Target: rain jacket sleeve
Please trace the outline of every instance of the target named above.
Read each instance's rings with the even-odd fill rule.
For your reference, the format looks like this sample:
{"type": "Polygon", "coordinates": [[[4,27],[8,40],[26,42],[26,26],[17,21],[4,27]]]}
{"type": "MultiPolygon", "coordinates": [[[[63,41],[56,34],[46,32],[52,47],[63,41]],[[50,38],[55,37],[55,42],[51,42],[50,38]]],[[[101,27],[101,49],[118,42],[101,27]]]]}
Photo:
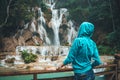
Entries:
{"type": "Polygon", "coordinates": [[[66,65],[73,62],[75,55],[77,52],[78,47],[78,43],[77,39],[75,39],[70,49],[69,53],[67,57],[64,61],[63,64],[66,65]]]}
{"type": "Polygon", "coordinates": [[[92,67],[98,66],[98,65],[102,64],[102,63],[100,59],[100,58],[97,47],[95,45],[95,49],[93,50],[95,50],[93,56],[93,60],[92,67]]]}

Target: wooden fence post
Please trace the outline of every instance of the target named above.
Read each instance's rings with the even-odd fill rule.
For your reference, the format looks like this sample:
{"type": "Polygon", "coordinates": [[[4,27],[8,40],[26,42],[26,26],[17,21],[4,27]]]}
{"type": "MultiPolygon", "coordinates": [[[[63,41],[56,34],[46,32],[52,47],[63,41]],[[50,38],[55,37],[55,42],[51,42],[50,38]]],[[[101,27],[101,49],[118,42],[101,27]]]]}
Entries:
{"type": "Polygon", "coordinates": [[[37,74],[33,74],[33,80],[37,80],[37,74]]]}
{"type": "Polygon", "coordinates": [[[114,58],[115,57],[114,63],[117,64],[117,73],[116,74],[117,80],[120,80],[120,54],[115,54],[114,58]]]}

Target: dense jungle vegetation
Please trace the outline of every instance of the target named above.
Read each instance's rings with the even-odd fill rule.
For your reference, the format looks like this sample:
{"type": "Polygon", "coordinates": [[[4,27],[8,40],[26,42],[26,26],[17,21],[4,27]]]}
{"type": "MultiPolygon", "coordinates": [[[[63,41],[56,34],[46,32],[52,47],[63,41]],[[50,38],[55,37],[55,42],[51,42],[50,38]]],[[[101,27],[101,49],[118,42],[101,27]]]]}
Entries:
{"type": "Polygon", "coordinates": [[[68,8],[68,9],[70,13],[70,18],[71,18],[76,21],[74,22],[80,23],[84,21],[89,21],[93,23],[94,23],[95,27],[96,27],[97,31],[100,31],[100,34],[99,34],[95,37],[94,35],[94,38],[95,40],[99,42],[96,43],[100,46],[98,46],[100,53],[108,53],[112,54],[120,50],[120,32],[119,34],[120,28],[120,22],[119,24],[120,20],[120,1],[118,0],[66,0],[62,1],[64,0],[59,0],[57,7],[63,7],[68,8]],[[97,40],[98,35],[100,35],[104,34],[104,33],[106,34],[103,39],[101,39],[97,40]]]}
{"type": "MultiPolygon", "coordinates": [[[[89,21],[93,23],[95,25],[96,29],[95,31],[96,31],[93,37],[99,46],[98,47],[102,54],[103,53],[111,53],[109,54],[118,53],[120,50],[120,1],[118,0],[56,0],[56,8],[67,8],[69,12],[70,16],[69,15],[68,19],[73,19],[77,26],[78,25],[84,21],[89,21]],[[98,34],[100,37],[100,34],[102,38],[98,39],[98,34]]],[[[24,23],[31,21],[32,17],[35,16],[33,9],[34,8],[37,6],[41,7],[43,9],[41,10],[45,12],[48,10],[43,2],[45,0],[0,0],[0,36],[4,37],[11,36],[12,36],[17,28],[17,26],[22,25],[20,24],[23,20],[24,23]]]]}

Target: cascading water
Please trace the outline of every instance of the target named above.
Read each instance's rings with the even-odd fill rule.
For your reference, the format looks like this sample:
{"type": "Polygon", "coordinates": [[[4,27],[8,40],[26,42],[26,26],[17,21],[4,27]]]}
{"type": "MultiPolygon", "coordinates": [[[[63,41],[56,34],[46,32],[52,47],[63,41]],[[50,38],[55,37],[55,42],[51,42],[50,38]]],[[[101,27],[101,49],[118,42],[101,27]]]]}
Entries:
{"type": "MultiPolygon", "coordinates": [[[[59,36],[60,38],[59,33],[59,29],[62,24],[63,18],[63,14],[64,16],[67,12],[67,9],[66,8],[62,8],[58,10],[59,9],[54,9],[55,5],[55,3],[51,4],[47,4],[46,2],[46,5],[49,5],[50,10],[51,8],[52,14],[52,18],[50,22],[51,24],[52,30],[53,28],[54,36],[54,43],[52,44],[59,46],[60,44],[60,39],[59,36]]],[[[67,40],[68,38],[67,42],[70,44],[71,44],[71,42],[76,36],[76,32],[74,28],[72,27],[74,26],[72,22],[73,21],[69,21],[67,24],[67,26],[69,27],[68,30],[67,38],[68,36],[67,40]],[[70,35],[75,35],[73,36],[70,35]],[[72,25],[71,26],[71,24],[72,24],[72,25]],[[71,38],[72,37],[74,38],[71,38]]]]}
{"type": "MultiPolygon", "coordinates": [[[[44,13],[42,12],[41,8],[38,8],[38,21],[37,19],[38,24],[37,27],[34,23],[34,18],[31,24],[30,30],[33,32],[35,32],[39,33],[40,37],[40,40],[41,38],[44,42],[44,45],[50,45],[59,46],[61,45],[60,41],[59,30],[60,26],[64,23],[62,23],[63,19],[63,15],[64,17],[67,13],[67,9],[65,8],[58,9],[54,9],[55,7],[55,3],[53,3],[53,1],[51,2],[47,2],[46,4],[51,11],[52,15],[52,17],[49,23],[51,24],[50,27],[52,28],[53,32],[53,39],[50,39],[48,35],[49,33],[50,32],[46,32],[46,27],[45,29],[46,25],[46,22],[44,17],[44,13]]],[[[66,25],[68,26],[66,38],[68,39],[66,40],[70,45],[72,41],[76,36],[76,32],[77,33],[74,28],[75,28],[74,25],[71,20],[67,22],[66,25]]]]}
{"type": "Polygon", "coordinates": [[[53,8],[52,13],[52,20],[51,18],[52,27],[54,34],[54,45],[60,45],[59,36],[59,29],[60,25],[62,22],[62,18],[63,14],[68,10],[66,9],[61,9],[60,12],[60,18],[58,15],[58,10],[56,9],[54,10],[53,8]]]}
{"type": "Polygon", "coordinates": [[[60,23],[58,17],[58,10],[53,10],[52,13],[52,17],[51,21],[52,27],[54,34],[54,44],[56,45],[60,45],[58,33],[60,23]]]}
{"type": "Polygon", "coordinates": [[[47,42],[45,43],[49,45],[51,43],[47,35],[47,33],[44,27],[45,23],[46,25],[45,20],[43,16],[43,11],[42,13],[41,8],[39,8],[38,11],[39,16],[38,21],[38,33],[40,34],[40,38],[44,41],[47,42]]]}

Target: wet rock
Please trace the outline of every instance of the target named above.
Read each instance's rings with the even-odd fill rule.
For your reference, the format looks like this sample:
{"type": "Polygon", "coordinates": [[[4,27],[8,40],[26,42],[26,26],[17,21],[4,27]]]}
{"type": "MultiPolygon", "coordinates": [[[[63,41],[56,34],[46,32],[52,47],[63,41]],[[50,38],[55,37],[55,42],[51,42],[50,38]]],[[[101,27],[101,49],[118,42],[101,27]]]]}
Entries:
{"type": "Polygon", "coordinates": [[[0,56],[0,60],[2,60],[6,58],[6,54],[2,54],[1,52],[0,56]]]}
{"type": "Polygon", "coordinates": [[[4,37],[6,38],[2,38],[1,42],[0,46],[1,44],[0,52],[11,52],[15,51],[15,47],[17,46],[17,43],[14,42],[17,41],[12,38],[14,37],[4,37]]]}
{"type": "Polygon", "coordinates": [[[58,56],[52,56],[51,59],[51,61],[56,61],[58,58],[58,56]]]}
{"type": "Polygon", "coordinates": [[[14,66],[17,68],[20,69],[26,68],[26,65],[24,64],[18,64],[14,66]]]}
{"type": "Polygon", "coordinates": [[[64,24],[65,25],[61,25],[59,30],[60,42],[62,45],[66,45],[64,44],[67,43],[68,35],[67,37],[68,31],[68,26],[64,24]]]}
{"type": "Polygon", "coordinates": [[[8,58],[8,59],[4,61],[7,63],[14,63],[15,59],[16,58],[8,58]]]}

